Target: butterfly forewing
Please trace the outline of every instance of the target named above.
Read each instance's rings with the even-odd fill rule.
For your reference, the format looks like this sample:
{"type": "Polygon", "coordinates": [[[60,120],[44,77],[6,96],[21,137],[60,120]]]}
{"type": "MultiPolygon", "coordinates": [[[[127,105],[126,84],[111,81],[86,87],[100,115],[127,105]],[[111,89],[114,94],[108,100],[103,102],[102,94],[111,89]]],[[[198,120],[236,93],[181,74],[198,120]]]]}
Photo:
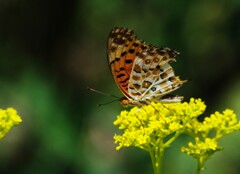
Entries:
{"type": "Polygon", "coordinates": [[[135,58],[137,53],[142,50],[141,46],[145,43],[144,42],[139,40],[136,40],[136,37],[131,30],[123,28],[116,28],[111,31],[111,32],[108,39],[108,47],[107,52],[108,56],[108,60],[111,71],[115,81],[120,89],[126,97],[130,98],[128,91],[128,87],[130,76],[135,58]]]}
{"type": "Polygon", "coordinates": [[[113,29],[109,36],[108,43],[108,59],[110,68],[115,81],[126,98],[120,102],[125,105],[141,105],[148,104],[152,101],[166,101],[171,102],[181,101],[182,98],[178,98],[171,96],[167,95],[181,86],[185,81],[181,81],[179,77],[175,76],[173,69],[170,64],[175,58],[179,53],[177,51],[167,48],[158,48],[152,45],[147,45],[144,41],[138,40],[131,30],[123,28],[117,28],[113,29]]]}

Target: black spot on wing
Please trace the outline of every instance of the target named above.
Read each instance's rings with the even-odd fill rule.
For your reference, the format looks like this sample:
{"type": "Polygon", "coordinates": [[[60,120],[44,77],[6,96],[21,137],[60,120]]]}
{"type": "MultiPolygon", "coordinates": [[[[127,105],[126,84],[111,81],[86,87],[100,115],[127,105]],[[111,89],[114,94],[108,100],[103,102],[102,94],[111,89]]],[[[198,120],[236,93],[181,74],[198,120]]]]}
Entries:
{"type": "Polygon", "coordinates": [[[124,74],[120,74],[115,77],[120,78],[126,75],[124,74]]]}
{"type": "Polygon", "coordinates": [[[126,64],[130,64],[134,61],[130,59],[129,60],[125,60],[125,61],[126,64]]]}
{"type": "Polygon", "coordinates": [[[135,53],[134,52],[134,49],[129,49],[128,53],[129,52],[131,54],[135,53]]]}
{"type": "Polygon", "coordinates": [[[126,69],[122,67],[118,70],[114,69],[116,70],[113,71],[118,72],[125,70],[126,69]]]}
{"type": "Polygon", "coordinates": [[[134,42],[133,45],[133,46],[138,47],[139,45],[139,44],[134,42]]]}
{"type": "Polygon", "coordinates": [[[125,51],[121,53],[121,55],[122,57],[126,55],[127,52],[125,51]]]}
{"type": "Polygon", "coordinates": [[[120,83],[124,83],[128,81],[129,79],[129,77],[126,78],[126,79],[120,82],[120,83]]]}

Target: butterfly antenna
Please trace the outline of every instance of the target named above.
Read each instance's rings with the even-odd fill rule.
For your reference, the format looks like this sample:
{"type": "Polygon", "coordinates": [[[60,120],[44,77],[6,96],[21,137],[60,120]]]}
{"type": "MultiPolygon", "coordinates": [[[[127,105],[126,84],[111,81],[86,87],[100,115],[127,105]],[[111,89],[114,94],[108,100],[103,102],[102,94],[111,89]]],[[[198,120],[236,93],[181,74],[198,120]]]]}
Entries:
{"type": "Polygon", "coordinates": [[[116,100],[112,100],[112,101],[100,104],[97,104],[97,108],[98,107],[112,103],[119,100],[120,99],[114,99],[116,100]]]}
{"type": "MultiPolygon", "coordinates": [[[[118,99],[119,101],[120,97],[110,94],[102,92],[92,88],[88,87],[87,86],[87,90],[101,94],[105,95],[106,96],[110,96],[118,99]]],[[[114,101],[116,101],[115,99],[114,101]]],[[[111,103],[110,101],[109,103],[111,103]]],[[[113,101],[112,100],[112,102],[113,102],[113,101]]]]}

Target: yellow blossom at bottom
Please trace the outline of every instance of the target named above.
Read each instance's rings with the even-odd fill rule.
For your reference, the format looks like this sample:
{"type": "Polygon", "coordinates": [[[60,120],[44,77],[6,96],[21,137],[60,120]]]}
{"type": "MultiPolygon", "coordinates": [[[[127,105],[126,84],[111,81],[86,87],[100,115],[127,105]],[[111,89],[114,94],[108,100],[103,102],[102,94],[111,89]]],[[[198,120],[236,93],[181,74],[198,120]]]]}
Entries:
{"type": "Polygon", "coordinates": [[[225,135],[229,134],[236,131],[240,130],[240,121],[237,120],[237,116],[236,115],[232,110],[228,109],[222,112],[224,113],[216,112],[215,113],[210,115],[210,117],[205,117],[204,121],[200,123],[197,119],[190,125],[188,125],[188,130],[187,132],[195,138],[195,143],[190,142],[188,143],[188,147],[183,147],[182,146],[181,151],[198,159],[202,158],[202,156],[208,157],[210,156],[215,152],[222,149],[222,147],[218,146],[218,145],[217,141],[225,135]]]}
{"type": "Polygon", "coordinates": [[[1,139],[9,132],[12,127],[18,125],[21,121],[22,123],[22,120],[20,116],[18,115],[16,110],[12,108],[7,108],[6,110],[0,109],[0,139],[1,139]]]}
{"type": "Polygon", "coordinates": [[[169,147],[181,134],[187,134],[195,141],[188,143],[187,147],[182,147],[181,151],[193,157],[197,160],[197,167],[196,174],[199,174],[204,168],[205,162],[216,152],[223,149],[218,144],[218,140],[224,136],[233,132],[240,130],[240,122],[237,118],[236,114],[231,110],[227,109],[221,113],[220,112],[216,112],[205,118],[202,122],[197,119],[205,110],[206,106],[202,100],[191,98],[189,102],[179,103],[172,103],[166,104],[153,102],[149,105],[140,107],[135,107],[128,111],[122,111],[113,124],[123,133],[114,135],[115,143],[118,144],[117,151],[123,147],[128,147],[130,146],[142,149],[149,153],[152,161],[154,174],[160,174],[162,165],[162,161],[165,149],[169,147]]]}

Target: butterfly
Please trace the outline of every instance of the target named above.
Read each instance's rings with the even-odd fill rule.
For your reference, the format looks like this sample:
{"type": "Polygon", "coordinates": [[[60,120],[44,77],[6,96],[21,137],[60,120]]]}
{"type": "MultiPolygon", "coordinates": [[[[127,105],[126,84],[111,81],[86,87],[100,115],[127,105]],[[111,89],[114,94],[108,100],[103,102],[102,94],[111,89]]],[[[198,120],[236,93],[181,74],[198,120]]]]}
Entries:
{"type": "Polygon", "coordinates": [[[180,53],[173,49],[167,48],[168,47],[160,48],[146,43],[142,40],[138,40],[134,34],[132,30],[126,28],[120,27],[115,27],[110,33],[108,39],[107,47],[107,51],[108,63],[112,74],[115,81],[117,85],[123,94],[125,96],[118,101],[124,106],[138,106],[147,105],[154,101],[155,102],[169,103],[176,102],[181,102],[184,97],[168,94],[177,89],[188,80],[182,80],[177,76],[175,76],[173,68],[170,64],[174,61],[176,56],[180,54],[180,53]]]}

